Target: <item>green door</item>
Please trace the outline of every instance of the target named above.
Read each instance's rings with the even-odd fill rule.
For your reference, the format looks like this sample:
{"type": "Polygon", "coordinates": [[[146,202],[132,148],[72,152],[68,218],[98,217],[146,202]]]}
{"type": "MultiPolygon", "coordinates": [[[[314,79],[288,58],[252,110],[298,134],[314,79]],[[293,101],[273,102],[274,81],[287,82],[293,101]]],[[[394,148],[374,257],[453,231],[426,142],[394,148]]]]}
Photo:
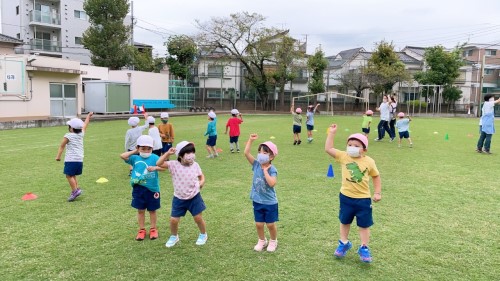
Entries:
{"type": "Polygon", "coordinates": [[[128,112],[130,109],[130,85],[126,84],[107,84],[107,112],[128,112]]]}

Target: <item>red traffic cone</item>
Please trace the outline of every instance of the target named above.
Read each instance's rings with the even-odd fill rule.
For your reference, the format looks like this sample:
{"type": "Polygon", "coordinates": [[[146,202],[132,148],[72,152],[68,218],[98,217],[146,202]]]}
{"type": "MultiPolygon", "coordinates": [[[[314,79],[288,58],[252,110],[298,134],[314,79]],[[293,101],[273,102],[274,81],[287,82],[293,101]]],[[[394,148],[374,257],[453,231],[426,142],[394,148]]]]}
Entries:
{"type": "Polygon", "coordinates": [[[25,195],[23,195],[21,199],[24,201],[30,200],[34,200],[37,199],[38,196],[30,192],[26,193],[25,195]]]}
{"type": "Polygon", "coordinates": [[[134,110],[133,114],[135,115],[139,113],[137,111],[137,107],[134,103],[134,110]]]}

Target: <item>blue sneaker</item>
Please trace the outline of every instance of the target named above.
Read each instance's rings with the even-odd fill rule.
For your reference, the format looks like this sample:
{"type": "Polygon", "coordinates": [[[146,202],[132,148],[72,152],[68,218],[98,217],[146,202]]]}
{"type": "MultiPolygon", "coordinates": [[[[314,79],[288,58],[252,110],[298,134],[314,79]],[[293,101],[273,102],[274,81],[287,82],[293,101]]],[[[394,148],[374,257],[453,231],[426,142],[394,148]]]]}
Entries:
{"type": "Polygon", "coordinates": [[[176,235],[171,235],[169,239],[166,243],[165,246],[169,248],[174,246],[179,240],[179,237],[176,235]]]}
{"type": "Polygon", "coordinates": [[[358,252],[361,261],[367,263],[371,263],[372,261],[372,257],[369,248],[365,245],[359,247],[358,252]]]}
{"type": "Polygon", "coordinates": [[[206,242],[208,238],[208,236],[205,232],[205,234],[202,234],[200,233],[198,238],[196,242],[196,245],[204,245],[206,242]]]}
{"type": "Polygon", "coordinates": [[[345,245],[340,239],[339,242],[339,243],[337,248],[334,254],[336,257],[341,258],[342,258],[347,254],[348,250],[352,248],[352,244],[349,240],[345,245]]]}

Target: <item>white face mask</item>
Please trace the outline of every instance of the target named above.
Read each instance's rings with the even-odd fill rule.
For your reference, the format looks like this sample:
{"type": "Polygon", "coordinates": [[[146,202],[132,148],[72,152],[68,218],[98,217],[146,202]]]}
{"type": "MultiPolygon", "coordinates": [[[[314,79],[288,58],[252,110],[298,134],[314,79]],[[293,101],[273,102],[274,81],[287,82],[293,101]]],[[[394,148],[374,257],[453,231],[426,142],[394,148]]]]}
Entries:
{"type": "Polygon", "coordinates": [[[495,101],[493,97],[489,99],[490,102],[494,102],[495,101]]]}
{"type": "Polygon", "coordinates": [[[150,153],[140,152],[140,156],[143,158],[149,158],[150,157],[152,153],[150,153]]]}
{"type": "Polygon", "coordinates": [[[258,153],[257,158],[257,160],[261,165],[266,163],[269,162],[269,156],[268,154],[258,153]]]}
{"type": "Polygon", "coordinates": [[[196,158],[195,154],[193,153],[188,153],[190,154],[185,154],[183,158],[185,162],[189,164],[193,164],[196,158]]]}
{"type": "Polygon", "coordinates": [[[346,151],[349,156],[352,157],[357,158],[355,157],[360,157],[360,148],[358,147],[351,146],[347,146],[346,151]]]}

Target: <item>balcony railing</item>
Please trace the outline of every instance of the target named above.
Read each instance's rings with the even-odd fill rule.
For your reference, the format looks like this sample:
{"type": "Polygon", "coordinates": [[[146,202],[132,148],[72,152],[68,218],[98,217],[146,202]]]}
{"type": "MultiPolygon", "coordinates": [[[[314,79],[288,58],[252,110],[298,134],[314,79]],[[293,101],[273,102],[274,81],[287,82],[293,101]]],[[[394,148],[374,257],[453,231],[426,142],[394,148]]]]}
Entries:
{"type": "Polygon", "coordinates": [[[60,14],[56,12],[44,12],[35,10],[31,10],[33,11],[30,11],[30,21],[40,23],[54,25],[59,25],[61,24],[60,19],[60,14]]]}
{"type": "Polygon", "coordinates": [[[30,45],[32,50],[38,50],[50,52],[61,52],[62,50],[62,45],[60,41],[47,40],[41,39],[31,39],[30,41],[30,45]]]}

